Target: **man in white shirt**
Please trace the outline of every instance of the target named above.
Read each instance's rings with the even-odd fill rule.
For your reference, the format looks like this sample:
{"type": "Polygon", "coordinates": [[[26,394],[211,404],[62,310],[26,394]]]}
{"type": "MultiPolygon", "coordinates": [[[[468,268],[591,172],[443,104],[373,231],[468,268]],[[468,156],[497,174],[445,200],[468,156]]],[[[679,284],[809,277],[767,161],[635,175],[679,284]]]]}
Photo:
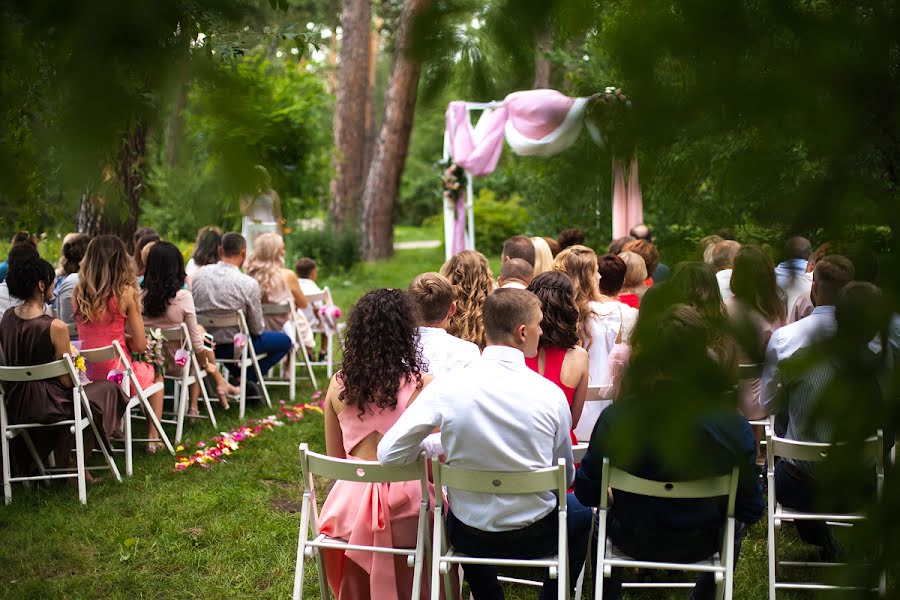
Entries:
{"type": "MultiPolygon", "coordinates": [[[[488,296],[483,311],[487,347],[480,358],[455,374],[428,386],[378,444],[378,461],[387,466],[414,462],[422,447],[422,441],[438,426],[447,464],[465,469],[513,472],[530,471],[556,465],[559,458],[565,458],[569,482],[574,475],[570,437],[571,415],[564,395],[558,387],[525,366],[524,357],[536,355],[542,317],[539,300],[530,292],[506,288],[488,296]]],[[[552,492],[529,494],[478,494],[450,490],[447,528],[451,544],[462,553],[488,558],[537,558],[557,551],[557,499],[552,492]]],[[[586,553],[591,512],[568,494],[569,583],[573,586],[586,553]]],[[[463,570],[475,599],[503,598],[494,566],[466,565],[463,570]]],[[[542,597],[556,597],[556,581],[545,578],[542,597]]]]}
{"type": "Polygon", "coordinates": [[[500,276],[498,278],[498,285],[499,289],[510,288],[523,290],[527,288],[534,276],[534,267],[525,260],[520,258],[511,258],[502,264],[500,276]]]}
{"type": "Polygon", "coordinates": [[[791,313],[798,299],[811,291],[812,282],[812,273],[807,271],[808,260],[811,252],[811,244],[808,239],[798,236],[793,236],[786,241],[784,251],[784,260],[775,267],[776,282],[779,288],[785,292],[787,314],[791,313]]]}
{"type": "Polygon", "coordinates": [[[456,312],[456,304],[453,286],[447,278],[435,272],[427,272],[416,277],[409,286],[408,293],[417,309],[419,343],[428,374],[440,376],[465,366],[480,357],[480,350],[474,343],[455,337],[446,331],[451,319],[456,312]]]}
{"type": "Polygon", "coordinates": [[[724,240],[719,242],[714,246],[712,254],[713,265],[716,271],[716,276],[723,301],[727,301],[734,296],[731,290],[730,282],[733,268],[733,261],[741,247],[739,243],[733,240],[724,240]]]}

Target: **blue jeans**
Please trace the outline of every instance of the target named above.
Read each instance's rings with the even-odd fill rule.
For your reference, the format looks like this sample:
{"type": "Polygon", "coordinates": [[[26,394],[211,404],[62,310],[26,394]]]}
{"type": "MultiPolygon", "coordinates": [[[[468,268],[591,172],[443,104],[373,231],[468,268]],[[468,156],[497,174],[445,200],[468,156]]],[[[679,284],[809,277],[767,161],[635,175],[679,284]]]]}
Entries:
{"type": "MultiPolygon", "coordinates": [[[[461,522],[450,512],[447,519],[447,531],[450,544],[458,551],[473,557],[492,558],[539,559],[556,553],[558,548],[558,511],[554,510],[540,520],[522,529],[502,532],[486,532],[468,526],[461,522]]],[[[577,500],[572,492],[567,497],[567,527],[570,589],[573,589],[586,557],[592,511],[577,500]]],[[[497,580],[497,568],[489,565],[463,565],[464,575],[475,600],[503,600],[503,592],[497,580]]],[[[549,579],[549,570],[544,578],[544,583],[541,594],[541,599],[551,599],[557,596],[557,579],[549,579]]]]}
{"type": "MultiPolygon", "coordinates": [[[[259,361],[260,369],[264,376],[276,364],[284,358],[292,348],[292,343],[289,337],[282,332],[264,331],[256,336],[251,336],[251,341],[257,355],[260,356],[259,361]]],[[[217,358],[230,359],[234,357],[234,344],[217,344],[215,348],[215,354],[217,358]]],[[[226,366],[233,377],[239,377],[240,373],[239,365],[227,364],[226,366]]],[[[248,381],[256,382],[258,378],[255,371],[251,366],[247,372],[248,381]]]]}

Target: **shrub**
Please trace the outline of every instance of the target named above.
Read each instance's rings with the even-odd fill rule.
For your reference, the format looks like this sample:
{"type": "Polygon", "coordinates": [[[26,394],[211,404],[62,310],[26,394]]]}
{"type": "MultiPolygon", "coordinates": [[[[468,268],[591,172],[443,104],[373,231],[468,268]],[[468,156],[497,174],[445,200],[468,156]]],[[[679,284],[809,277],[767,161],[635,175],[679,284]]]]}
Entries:
{"type": "Polygon", "coordinates": [[[297,259],[304,257],[308,257],[315,260],[320,271],[326,271],[330,273],[337,271],[347,271],[361,260],[361,240],[358,232],[346,232],[339,234],[327,226],[323,228],[315,228],[297,229],[290,233],[285,233],[286,255],[286,266],[292,269],[297,259]]]}
{"type": "Polygon", "coordinates": [[[529,216],[527,211],[523,206],[523,199],[516,193],[505,199],[498,199],[492,190],[483,187],[478,191],[474,204],[475,231],[476,247],[483,253],[487,255],[499,253],[505,240],[512,236],[525,233],[529,223],[529,216]]]}

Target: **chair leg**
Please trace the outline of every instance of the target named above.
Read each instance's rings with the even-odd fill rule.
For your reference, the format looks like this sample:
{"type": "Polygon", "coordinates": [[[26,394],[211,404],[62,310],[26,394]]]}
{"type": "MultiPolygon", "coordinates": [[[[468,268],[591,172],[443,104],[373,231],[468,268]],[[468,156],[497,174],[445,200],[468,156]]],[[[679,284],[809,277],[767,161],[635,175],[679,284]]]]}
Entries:
{"type": "Polygon", "coordinates": [[[768,576],[769,600],[776,600],[776,560],[777,544],[775,522],[775,493],[774,476],[768,475],[768,504],[767,525],[768,533],[767,537],[768,553],[768,576]]]}
{"type": "Polygon", "coordinates": [[[0,395],[0,454],[2,454],[2,477],[4,492],[4,500],[7,505],[12,502],[12,491],[10,479],[11,475],[11,469],[9,440],[7,436],[7,418],[5,404],[5,398],[0,395]]]}
{"type": "MultiPolygon", "coordinates": [[[[443,523],[442,510],[436,507],[433,514],[433,528],[432,551],[430,595],[432,600],[440,600],[441,575],[440,570],[440,560],[443,554],[442,550],[443,540],[443,523]]],[[[451,591],[449,585],[448,578],[444,576],[445,598],[452,598],[451,591]]],[[[440,489],[436,489],[434,493],[438,494],[442,493],[440,489]]]]}
{"type": "Polygon", "coordinates": [[[602,600],[604,583],[605,583],[605,562],[606,540],[606,510],[599,510],[597,517],[597,526],[598,530],[597,545],[597,563],[595,576],[594,595],[595,600],[602,600]]]}
{"type": "Polygon", "coordinates": [[[268,391],[258,360],[256,357],[254,352],[252,359],[253,366],[258,378],[258,385],[263,396],[264,401],[269,408],[273,407],[271,401],[268,391]]]}
{"type": "Polygon", "coordinates": [[[247,344],[245,344],[241,350],[240,367],[240,392],[239,417],[243,421],[246,412],[247,392],[247,365],[248,357],[247,344]]]}
{"type": "Polygon", "coordinates": [[[292,404],[295,402],[296,396],[296,352],[292,349],[289,354],[289,399],[292,404]]]}
{"type": "Polygon", "coordinates": [[[129,405],[124,416],[125,436],[125,448],[126,470],[126,476],[131,477],[133,474],[133,440],[132,423],[132,407],[129,402],[129,405]]]}
{"type": "Polygon", "coordinates": [[[76,423],[71,428],[75,438],[76,462],[79,500],[82,504],[86,504],[86,482],[85,461],[83,439],[82,433],[83,431],[83,424],[80,419],[76,419],[76,423]]]}
{"type": "Polygon", "coordinates": [[[141,407],[146,416],[153,424],[162,442],[163,442],[170,454],[174,455],[175,451],[173,446],[161,423],[152,408],[147,398],[146,398],[141,391],[137,397],[141,407]]]}
{"type": "MultiPolygon", "coordinates": [[[[94,436],[96,443],[102,454],[108,467],[117,481],[121,483],[122,479],[117,466],[113,458],[107,449],[99,432],[94,421],[89,402],[86,395],[82,394],[83,411],[94,436]]],[[[80,433],[76,438],[76,443],[82,439],[80,433]]]]}
{"type": "Polygon", "coordinates": [[[217,426],[217,422],[207,390],[204,379],[205,375],[200,369],[196,355],[192,355],[191,359],[191,363],[194,370],[195,376],[200,393],[205,405],[210,421],[215,429],[217,426]]]}
{"type": "Polygon", "coordinates": [[[427,522],[427,510],[428,500],[426,496],[420,504],[420,507],[415,550],[412,592],[412,598],[416,599],[421,597],[422,578],[424,568],[423,561],[425,533],[427,522]]]}
{"type": "Polygon", "coordinates": [[[188,386],[184,384],[185,378],[180,381],[176,381],[175,384],[173,396],[175,400],[177,413],[176,422],[175,443],[179,445],[183,438],[184,422],[186,414],[186,406],[188,402],[188,386]]]}
{"type": "Polygon", "coordinates": [[[318,389],[316,380],[310,358],[306,347],[301,344],[300,348],[303,354],[304,362],[314,390],[318,389]]]}
{"type": "MultiPolygon", "coordinates": [[[[301,517],[297,552],[295,568],[295,574],[292,600],[301,600],[303,592],[303,585],[305,565],[305,551],[307,538],[309,531],[309,497],[308,493],[304,493],[302,498],[301,517]]],[[[320,585],[324,584],[320,580],[320,585]]]]}

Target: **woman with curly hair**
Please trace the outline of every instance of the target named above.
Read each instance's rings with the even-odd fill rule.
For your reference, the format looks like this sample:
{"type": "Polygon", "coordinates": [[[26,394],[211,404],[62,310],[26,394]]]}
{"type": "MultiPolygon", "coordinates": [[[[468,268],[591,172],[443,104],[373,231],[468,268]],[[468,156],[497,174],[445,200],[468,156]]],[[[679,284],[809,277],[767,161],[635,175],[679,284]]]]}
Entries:
{"type": "Polygon", "coordinates": [[[457,300],[457,311],[450,323],[447,331],[457,337],[475,343],[482,351],[486,344],[482,316],[484,302],[494,288],[494,280],[487,260],[482,253],[472,250],[463,250],[452,257],[441,267],[440,274],[448,278],[453,286],[457,300]]]}
{"type": "MultiPolygon", "coordinates": [[[[382,436],[400,417],[432,378],[426,375],[418,342],[414,307],[405,292],[393,288],[370,291],[358,301],[350,314],[345,333],[342,369],[331,380],[324,403],[326,452],[330,457],[377,461],[377,446],[382,436]]],[[[320,513],[320,530],[327,535],[348,540],[352,544],[410,547],[415,546],[421,490],[419,482],[383,484],[339,481],[331,489],[320,513]],[[381,512],[376,516],[367,506],[379,499],[381,512]]],[[[406,558],[374,553],[347,553],[337,550],[324,550],[329,584],[337,599],[410,599],[413,569],[407,567],[406,558]]],[[[424,585],[422,597],[428,597],[424,585]]]]}
{"type": "MultiPolygon", "coordinates": [[[[167,329],[186,324],[199,364],[213,379],[216,394],[223,408],[229,409],[228,397],[237,398],[240,389],[226,382],[216,366],[214,352],[204,349],[203,330],[197,323],[195,307],[192,294],[185,286],[186,275],[181,251],[173,244],[168,242],[156,242],[147,256],[145,275],[142,286],[143,314],[146,326],[167,329]]],[[[190,401],[189,416],[197,416],[199,388],[196,383],[190,386],[190,401]]],[[[180,368],[176,367],[173,353],[169,351],[167,370],[170,374],[179,375],[180,368]]]]}
{"type": "MultiPolygon", "coordinates": [[[[96,236],[89,244],[81,264],[78,283],[73,293],[73,302],[79,339],[83,349],[88,349],[109,346],[115,339],[125,349],[139,355],[147,349],[147,342],[141,308],[141,302],[136,280],[134,262],[121,239],[112,235],[96,236]],[[131,335],[125,335],[126,324],[131,335]]],[[[146,388],[162,380],[162,375],[156,373],[153,364],[134,360],[132,364],[132,369],[141,387],[146,388]]],[[[88,364],[88,378],[97,381],[106,380],[109,371],[117,367],[116,359],[88,364]]],[[[162,415],[163,389],[148,398],[156,416],[162,415]]],[[[159,439],[153,423],[148,420],[148,438],[153,440],[159,439]]],[[[159,441],[151,441],[147,447],[152,454],[162,447],[159,441]]]]}
{"type": "Polygon", "coordinates": [[[581,345],[589,352],[589,374],[590,382],[595,385],[609,385],[609,355],[616,343],[628,343],[637,318],[637,310],[600,293],[599,284],[598,259],[596,253],[586,246],[576,245],[563,250],[557,257],[554,264],[554,270],[564,272],[572,282],[574,301],[579,313],[577,331],[581,345]]]}
{"type": "MultiPolygon", "coordinates": [[[[259,284],[262,304],[284,304],[293,299],[295,306],[302,310],[308,306],[308,302],[300,287],[298,276],[295,272],[284,267],[285,249],[283,238],[275,233],[266,233],[257,237],[254,243],[252,252],[248,257],[246,267],[247,274],[257,280],[259,284]]],[[[269,314],[264,316],[266,330],[279,331],[285,328],[285,333],[296,343],[294,327],[284,327],[290,317],[286,314],[269,314]]],[[[309,323],[304,315],[298,311],[296,323],[301,334],[303,344],[308,348],[313,349],[315,344],[309,323]]]]}
{"type": "MultiPolygon", "coordinates": [[[[540,324],[542,332],[538,345],[538,355],[532,358],[524,358],[527,366],[558,386],[564,393],[570,406],[573,432],[581,417],[588,386],[588,352],[578,345],[577,327],[578,311],[574,304],[572,284],[568,277],[560,272],[549,271],[539,275],[532,280],[527,289],[535,294],[541,300],[542,320],[540,324]]],[[[572,442],[576,441],[573,433],[572,442]]]]}

